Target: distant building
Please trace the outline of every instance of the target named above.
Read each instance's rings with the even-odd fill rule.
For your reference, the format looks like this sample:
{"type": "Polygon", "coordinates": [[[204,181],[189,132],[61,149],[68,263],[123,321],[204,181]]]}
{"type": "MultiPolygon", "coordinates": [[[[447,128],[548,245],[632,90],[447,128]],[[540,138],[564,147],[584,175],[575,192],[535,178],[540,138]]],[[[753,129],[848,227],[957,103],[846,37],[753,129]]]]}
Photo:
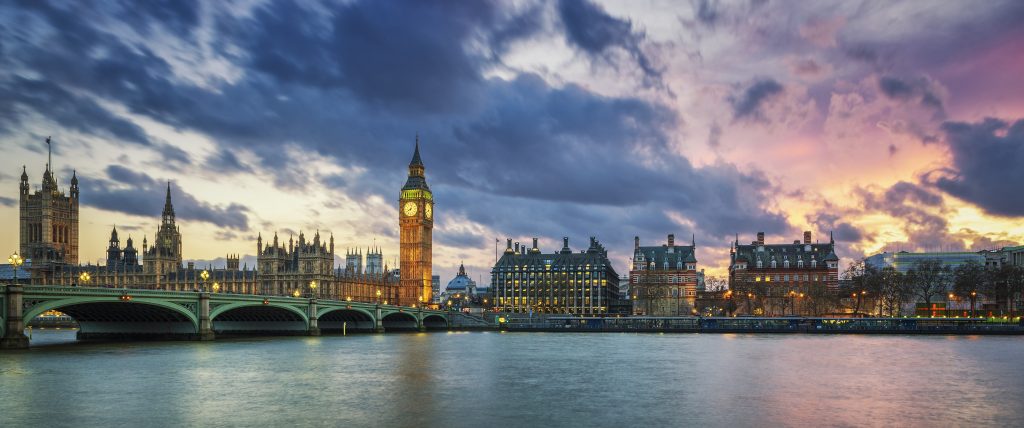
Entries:
{"type": "Polygon", "coordinates": [[[985,254],[977,252],[930,252],[914,253],[901,251],[895,253],[885,252],[865,258],[865,264],[878,269],[890,267],[901,273],[906,273],[918,263],[927,260],[938,260],[945,267],[953,269],[968,263],[975,263],[982,266],[988,265],[985,254]]]}
{"type": "Polygon", "coordinates": [[[559,252],[543,253],[537,246],[537,238],[533,239],[533,247],[528,249],[516,243],[514,248],[511,238],[507,242],[507,248],[492,270],[491,288],[496,307],[507,312],[598,316],[616,314],[629,314],[630,308],[619,293],[619,277],[612,266],[605,249],[595,238],[591,237],[588,249],[574,254],[570,248],[568,238],[563,238],[563,247],[559,252]]]}
{"type": "Polygon", "coordinates": [[[51,142],[49,136],[46,140],[48,148],[48,156],[41,187],[31,193],[27,171],[24,166],[20,179],[19,192],[20,229],[19,240],[19,252],[22,258],[32,260],[32,271],[48,272],[63,265],[74,265],[78,263],[79,237],[79,189],[77,175],[73,172],[67,195],[59,189],[52,163],[52,155],[49,150],[51,142]]]}
{"type": "Polygon", "coordinates": [[[781,315],[786,311],[787,305],[795,304],[793,296],[802,293],[809,295],[826,291],[831,292],[838,290],[838,273],[839,259],[835,252],[835,243],[831,236],[828,244],[812,243],[811,232],[806,231],[803,237],[803,242],[796,240],[791,244],[765,244],[763,232],[758,232],[757,240],[748,245],[739,244],[738,236],[730,252],[729,281],[729,290],[734,290],[737,298],[748,299],[752,296],[757,299],[758,305],[740,305],[741,310],[757,306],[767,315],[781,315]]]}
{"type": "Polygon", "coordinates": [[[659,246],[641,246],[639,237],[634,237],[634,247],[633,264],[629,274],[630,291],[632,298],[633,313],[637,315],[656,316],[687,316],[693,314],[698,282],[697,261],[695,254],[695,240],[691,239],[691,246],[676,245],[673,234],[668,234],[667,243],[659,246]]]}
{"type": "Polygon", "coordinates": [[[440,287],[440,275],[432,275],[431,279],[432,297],[431,303],[436,303],[440,301],[441,292],[440,287]]]}

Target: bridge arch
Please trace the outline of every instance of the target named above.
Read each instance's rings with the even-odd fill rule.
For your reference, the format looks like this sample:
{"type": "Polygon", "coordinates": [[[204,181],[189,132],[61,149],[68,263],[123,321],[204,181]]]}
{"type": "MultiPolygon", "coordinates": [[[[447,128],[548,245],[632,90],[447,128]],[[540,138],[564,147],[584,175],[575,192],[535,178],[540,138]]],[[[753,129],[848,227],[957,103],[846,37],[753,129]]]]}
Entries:
{"type": "Polygon", "coordinates": [[[198,318],[192,311],[175,302],[144,298],[135,298],[129,301],[121,300],[120,296],[89,296],[43,301],[29,308],[23,315],[23,320],[26,325],[34,318],[49,310],[57,310],[75,319],[79,325],[79,338],[97,338],[139,336],[151,336],[156,337],[190,335],[197,334],[199,327],[198,318]]]}
{"type": "Polygon", "coordinates": [[[318,326],[322,332],[329,332],[340,333],[343,329],[347,332],[373,332],[375,325],[375,319],[372,313],[366,310],[358,308],[336,307],[320,309],[318,316],[318,326]]]}
{"type": "Polygon", "coordinates": [[[415,315],[411,313],[398,311],[389,313],[383,316],[381,320],[381,324],[385,331],[418,331],[418,321],[415,315]]]}
{"type": "Polygon", "coordinates": [[[262,333],[285,334],[304,334],[308,331],[309,319],[305,312],[295,306],[270,302],[266,304],[259,302],[238,302],[219,306],[211,309],[210,318],[214,333],[262,333]]]}
{"type": "Polygon", "coordinates": [[[446,318],[440,315],[436,314],[429,314],[423,317],[423,325],[425,329],[430,330],[443,330],[448,328],[448,322],[446,318]]]}

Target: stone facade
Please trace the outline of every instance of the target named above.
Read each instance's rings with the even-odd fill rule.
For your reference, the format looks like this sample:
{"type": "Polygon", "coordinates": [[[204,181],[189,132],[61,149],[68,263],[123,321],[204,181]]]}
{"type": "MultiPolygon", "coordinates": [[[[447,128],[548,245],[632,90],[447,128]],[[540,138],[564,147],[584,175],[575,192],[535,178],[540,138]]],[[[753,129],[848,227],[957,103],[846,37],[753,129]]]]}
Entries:
{"type": "Polygon", "coordinates": [[[688,316],[693,314],[698,282],[697,260],[695,254],[695,239],[691,238],[691,246],[676,245],[673,235],[669,233],[666,244],[659,246],[641,246],[639,237],[634,237],[634,253],[629,277],[630,292],[633,297],[633,313],[637,315],[656,316],[688,316]]]}
{"type": "Polygon", "coordinates": [[[399,202],[400,244],[400,278],[398,304],[406,306],[429,303],[433,294],[432,289],[432,249],[433,201],[432,194],[425,180],[425,169],[420,157],[418,141],[418,136],[412,160],[409,165],[409,172],[407,180],[401,191],[399,202]]]}
{"type": "MultiPolygon", "coordinates": [[[[19,253],[23,258],[31,260],[32,270],[43,276],[63,265],[73,265],[78,263],[79,193],[78,179],[74,171],[67,194],[59,188],[52,164],[52,155],[48,155],[48,160],[45,168],[41,187],[31,192],[27,171],[24,165],[19,184],[20,229],[19,240],[19,253]]],[[[46,142],[49,149],[52,141],[47,137],[46,142]]]]}
{"type": "Polygon", "coordinates": [[[801,294],[812,297],[827,293],[835,293],[838,289],[839,259],[835,252],[835,243],[831,236],[828,243],[812,243],[810,231],[804,233],[803,240],[796,240],[791,244],[764,244],[764,232],[758,232],[757,239],[749,245],[740,245],[738,238],[730,250],[729,288],[734,291],[734,296],[743,302],[739,308],[741,314],[748,307],[755,313],[758,307],[762,312],[753,315],[782,315],[794,312],[801,294]]]}

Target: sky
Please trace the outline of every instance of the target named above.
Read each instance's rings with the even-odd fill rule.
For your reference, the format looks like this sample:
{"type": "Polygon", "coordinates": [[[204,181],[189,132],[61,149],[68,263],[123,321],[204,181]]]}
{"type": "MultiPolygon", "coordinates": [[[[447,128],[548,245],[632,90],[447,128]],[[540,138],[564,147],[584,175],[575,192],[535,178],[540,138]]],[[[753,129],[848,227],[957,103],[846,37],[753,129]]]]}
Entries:
{"type": "Polygon", "coordinates": [[[436,197],[433,251],[434,271],[447,283],[463,261],[471,277],[488,282],[497,239],[524,242],[538,236],[543,251],[558,250],[565,235],[577,251],[594,235],[605,245],[619,274],[627,274],[634,235],[645,245],[661,245],[670,232],[681,242],[696,241],[699,266],[712,275],[726,274],[731,241],[751,242],[763,230],[769,242],[790,243],[807,230],[824,242],[832,232],[844,263],[885,250],[977,250],[1024,243],[1024,3],[1017,1],[814,1],[402,1],[13,1],[0,3],[0,220],[0,247],[18,248],[18,180],[24,164],[33,186],[39,186],[46,161],[46,136],[54,138],[54,168],[63,190],[75,171],[81,182],[80,254],[83,262],[101,262],[112,227],[138,241],[155,233],[169,180],[188,259],[217,264],[229,253],[254,264],[257,235],[334,234],[340,258],[348,248],[380,247],[391,266],[398,257],[398,197],[418,133],[428,181],[436,197]]]}

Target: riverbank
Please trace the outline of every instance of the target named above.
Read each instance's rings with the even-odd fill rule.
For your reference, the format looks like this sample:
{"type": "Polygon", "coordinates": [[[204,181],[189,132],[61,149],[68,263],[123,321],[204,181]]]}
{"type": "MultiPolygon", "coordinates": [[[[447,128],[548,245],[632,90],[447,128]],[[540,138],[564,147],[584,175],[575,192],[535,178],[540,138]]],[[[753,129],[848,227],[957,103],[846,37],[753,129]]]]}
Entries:
{"type": "Polygon", "coordinates": [[[1024,326],[1019,322],[1000,322],[979,318],[814,318],[792,317],[765,318],[743,317],[714,317],[710,318],[690,317],[647,317],[601,318],[550,317],[542,319],[512,319],[499,325],[498,330],[513,332],[590,332],[686,333],[759,333],[782,334],[827,334],[974,335],[1024,335],[1024,326]]]}

